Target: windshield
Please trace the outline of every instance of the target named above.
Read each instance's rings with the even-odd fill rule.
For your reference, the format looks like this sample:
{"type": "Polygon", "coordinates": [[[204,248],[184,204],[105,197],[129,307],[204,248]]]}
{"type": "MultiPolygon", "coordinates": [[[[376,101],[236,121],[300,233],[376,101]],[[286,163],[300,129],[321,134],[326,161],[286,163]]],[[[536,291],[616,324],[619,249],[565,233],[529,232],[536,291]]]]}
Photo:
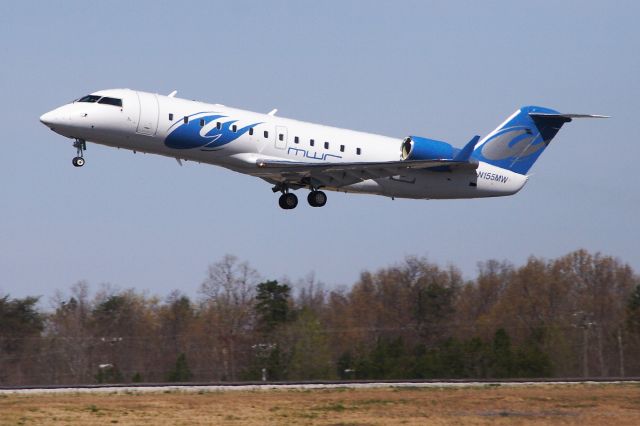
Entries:
{"type": "Polygon", "coordinates": [[[93,103],[97,102],[100,98],[100,96],[94,95],[88,95],[78,99],[77,103],[78,102],[82,102],[93,103]]]}
{"type": "Polygon", "coordinates": [[[99,101],[98,103],[102,104],[106,104],[115,106],[122,107],[122,100],[117,98],[106,97],[102,97],[99,101]]]}

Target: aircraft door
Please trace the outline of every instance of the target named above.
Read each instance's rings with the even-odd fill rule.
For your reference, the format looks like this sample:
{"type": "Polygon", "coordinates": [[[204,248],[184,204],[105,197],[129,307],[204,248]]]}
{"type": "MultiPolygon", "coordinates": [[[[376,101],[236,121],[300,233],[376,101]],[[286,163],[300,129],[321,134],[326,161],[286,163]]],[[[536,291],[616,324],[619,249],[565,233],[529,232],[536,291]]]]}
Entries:
{"type": "Polygon", "coordinates": [[[136,132],[140,134],[148,135],[152,136],[156,134],[159,116],[159,108],[157,96],[156,94],[137,92],[138,98],[139,98],[140,110],[138,125],[136,132]]]}
{"type": "Polygon", "coordinates": [[[288,136],[287,132],[287,128],[283,126],[276,126],[276,129],[275,148],[280,149],[285,149],[287,146],[288,136]]]}

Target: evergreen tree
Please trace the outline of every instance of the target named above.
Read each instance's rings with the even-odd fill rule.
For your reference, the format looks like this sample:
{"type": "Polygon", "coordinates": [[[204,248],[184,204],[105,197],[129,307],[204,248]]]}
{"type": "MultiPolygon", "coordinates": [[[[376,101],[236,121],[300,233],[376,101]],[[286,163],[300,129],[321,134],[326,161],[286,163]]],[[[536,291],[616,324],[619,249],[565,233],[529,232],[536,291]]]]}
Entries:
{"type": "Polygon", "coordinates": [[[258,321],[260,329],[267,333],[273,331],[278,324],[284,323],[290,319],[289,305],[290,291],[290,287],[285,284],[280,284],[276,280],[268,281],[258,284],[257,289],[256,302],[255,309],[258,316],[258,321]]]}
{"type": "Polygon", "coordinates": [[[633,332],[640,333],[640,284],[635,286],[635,287],[629,298],[629,301],[627,307],[627,325],[633,332]]]}
{"type": "Polygon", "coordinates": [[[44,316],[36,308],[39,297],[26,297],[22,299],[9,299],[9,295],[0,298],[0,351],[11,353],[19,351],[23,344],[25,337],[38,336],[44,327],[44,316]]]}
{"type": "Polygon", "coordinates": [[[502,327],[496,331],[492,344],[491,363],[491,378],[502,378],[511,377],[513,369],[513,353],[511,349],[511,340],[507,332],[502,327]]]}
{"type": "Polygon", "coordinates": [[[184,382],[188,381],[192,378],[192,374],[189,368],[186,357],[185,353],[180,353],[177,358],[176,363],[174,369],[169,372],[167,376],[167,381],[172,382],[184,382]]]}

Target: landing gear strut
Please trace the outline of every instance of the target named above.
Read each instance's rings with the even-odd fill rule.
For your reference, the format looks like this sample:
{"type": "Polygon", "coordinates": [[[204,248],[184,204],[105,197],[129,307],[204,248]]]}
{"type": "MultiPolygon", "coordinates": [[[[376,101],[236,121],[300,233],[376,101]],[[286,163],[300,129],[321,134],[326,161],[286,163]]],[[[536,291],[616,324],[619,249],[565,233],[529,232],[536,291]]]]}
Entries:
{"type": "Polygon", "coordinates": [[[325,205],[327,200],[327,198],[326,194],[322,191],[316,190],[312,190],[308,195],[307,199],[310,206],[315,207],[321,207],[325,205]]]}
{"type": "Polygon", "coordinates": [[[76,139],[76,140],[73,144],[77,151],[77,156],[73,158],[72,163],[75,167],[82,167],[85,163],[85,161],[83,157],[83,153],[86,149],[86,141],[81,139],[76,139]]]}

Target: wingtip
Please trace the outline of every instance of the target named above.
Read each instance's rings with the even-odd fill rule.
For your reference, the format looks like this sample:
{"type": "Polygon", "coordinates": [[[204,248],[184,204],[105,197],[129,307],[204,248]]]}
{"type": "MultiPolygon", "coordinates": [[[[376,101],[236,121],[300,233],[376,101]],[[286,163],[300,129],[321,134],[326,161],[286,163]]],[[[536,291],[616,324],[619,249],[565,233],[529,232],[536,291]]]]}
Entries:
{"type": "Polygon", "coordinates": [[[610,118],[612,117],[608,115],[592,114],[576,114],[576,118],[610,118]]]}

